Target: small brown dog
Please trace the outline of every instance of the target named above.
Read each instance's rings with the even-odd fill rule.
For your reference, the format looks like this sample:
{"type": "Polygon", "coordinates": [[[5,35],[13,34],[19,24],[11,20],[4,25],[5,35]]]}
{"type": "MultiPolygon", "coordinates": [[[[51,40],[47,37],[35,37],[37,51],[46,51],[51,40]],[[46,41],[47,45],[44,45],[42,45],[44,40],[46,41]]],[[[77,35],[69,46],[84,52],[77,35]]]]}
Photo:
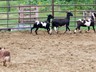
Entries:
{"type": "Polygon", "coordinates": [[[6,48],[1,48],[0,46],[0,59],[3,63],[3,66],[7,66],[7,63],[5,62],[10,62],[10,52],[6,50],[4,49],[6,48]]]}

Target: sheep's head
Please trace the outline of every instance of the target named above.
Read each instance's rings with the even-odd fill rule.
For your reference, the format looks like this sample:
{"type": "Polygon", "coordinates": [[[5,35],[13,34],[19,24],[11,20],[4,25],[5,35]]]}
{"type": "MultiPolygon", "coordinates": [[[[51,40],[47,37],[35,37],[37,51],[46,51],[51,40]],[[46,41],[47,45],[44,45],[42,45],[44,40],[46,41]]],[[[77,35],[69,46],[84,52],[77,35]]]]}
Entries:
{"type": "Polygon", "coordinates": [[[95,18],[96,17],[96,13],[94,13],[95,18]]]}
{"type": "Polygon", "coordinates": [[[54,16],[50,14],[49,13],[48,18],[53,19],[54,17],[54,16]]]}
{"type": "Polygon", "coordinates": [[[67,12],[68,17],[69,16],[73,16],[73,15],[71,12],[67,12]]]}

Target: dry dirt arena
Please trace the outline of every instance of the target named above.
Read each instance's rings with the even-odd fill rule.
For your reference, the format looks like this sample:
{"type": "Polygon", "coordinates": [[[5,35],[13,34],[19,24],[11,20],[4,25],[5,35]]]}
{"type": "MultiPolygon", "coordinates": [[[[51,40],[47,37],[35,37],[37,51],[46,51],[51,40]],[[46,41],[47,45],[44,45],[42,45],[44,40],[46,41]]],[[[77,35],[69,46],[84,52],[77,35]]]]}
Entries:
{"type": "Polygon", "coordinates": [[[18,31],[16,32],[0,32],[0,47],[4,47],[11,52],[11,63],[6,67],[2,66],[2,63],[0,63],[0,72],[96,72],[96,33],[91,32],[87,33],[83,32],[83,33],[72,34],[66,33],[68,34],[63,34],[63,32],[61,32],[58,34],[49,35],[44,31],[38,31],[40,35],[30,34],[29,31],[24,31],[20,32],[18,31]]]}

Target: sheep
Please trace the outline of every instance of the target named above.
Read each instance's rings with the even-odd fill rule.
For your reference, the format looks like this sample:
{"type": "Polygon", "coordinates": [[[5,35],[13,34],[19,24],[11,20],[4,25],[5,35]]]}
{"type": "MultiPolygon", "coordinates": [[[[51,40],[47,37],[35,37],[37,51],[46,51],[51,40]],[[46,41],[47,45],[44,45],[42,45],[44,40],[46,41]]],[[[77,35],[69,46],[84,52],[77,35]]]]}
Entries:
{"type": "Polygon", "coordinates": [[[74,33],[76,33],[78,29],[80,33],[81,32],[80,28],[81,26],[86,27],[88,27],[88,32],[90,30],[90,26],[92,26],[95,33],[95,22],[94,22],[96,15],[96,13],[91,13],[91,17],[87,19],[81,19],[77,20],[77,26],[75,30],[74,29],[74,33]]]}
{"type": "Polygon", "coordinates": [[[3,61],[3,66],[7,66],[7,63],[5,62],[10,62],[10,57],[11,59],[10,54],[10,52],[6,50],[5,49],[0,47],[0,59],[2,63],[3,61]]]}
{"type": "MultiPolygon", "coordinates": [[[[70,21],[70,16],[74,16],[73,15],[71,12],[67,12],[67,15],[65,19],[53,19],[52,22],[52,30],[54,29],[58,34],[57,28],[65,25],[66,27],[66,29],[65,34],[68,29],[70,31],[69,25],[70,21]]],[[[52,33],[52,31],[50,32],[52,33]]]]}
{"type": "Polygon", "coordinates": [[[43,22],[39,21],[35,21],[35,22],[32,28],[31,27],[31,32],[32,34],[32,30],[35,28],[36,28],[35,32],[37,36],[37,32],[39,28],[43,28],[47,29],[48,34],[49,34],[50,28],[50,19],[51,19],[55,18],[51,15],[48,15],[47,20],[43,22]]]}

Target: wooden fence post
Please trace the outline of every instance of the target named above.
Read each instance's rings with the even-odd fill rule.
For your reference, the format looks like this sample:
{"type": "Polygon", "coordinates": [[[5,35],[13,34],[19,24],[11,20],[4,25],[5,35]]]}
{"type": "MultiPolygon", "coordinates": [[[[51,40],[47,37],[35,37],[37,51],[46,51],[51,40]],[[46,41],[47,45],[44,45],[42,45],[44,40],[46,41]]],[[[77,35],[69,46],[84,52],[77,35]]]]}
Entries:
{"type": "Polygon", "coordinates": [[[52,0],[52,14],[54,17],[54,0],[52,0]]]}

